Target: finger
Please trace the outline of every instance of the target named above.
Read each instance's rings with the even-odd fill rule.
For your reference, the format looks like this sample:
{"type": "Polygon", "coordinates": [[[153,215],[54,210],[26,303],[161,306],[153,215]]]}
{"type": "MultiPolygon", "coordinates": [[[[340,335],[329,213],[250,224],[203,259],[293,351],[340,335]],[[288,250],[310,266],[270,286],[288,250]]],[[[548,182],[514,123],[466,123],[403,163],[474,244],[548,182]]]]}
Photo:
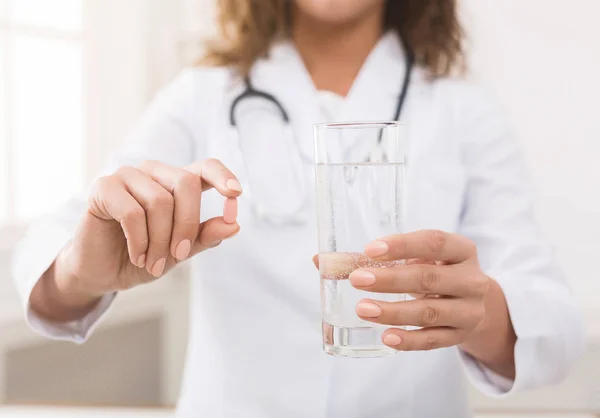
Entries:
{"type": "Polygon", "coordinates": [[[476,276],[471,273],[462,265],[451,265],[447,266],[425,265],[405,265],[392,268],[366,269],[359,269],[350,274],[349,279],[353,286],[361,290],[380,293],[412,293],[429,295],[434,294],[465,297],[470,296],[479,296],[485,293],[488,286],[488,279],[484,276],[476,276]]]}
{"type": "Polygon", "coordinates": [[[414,259],[410,259],[406,260],[405,264],[408,265],[423,264],[436,265],[436,262],[432,260],[428,260],[423,258],[412,258],[414,259]]]}
{"type": "Polygon", "coordinates": [[[202,178],[203,190],[208,190],[214,187],[221,195],[228,197],[239,197],[242,193],[242,186],[237,178],[222,162],[216,159],[208,159],[202,162],[196,163],[184,168],[202,178]]]}
{"type": "Polygon", "coordinates": [[[476,249],[474,244],[468,239],[460,235],[436,230],[424,230],[403,234],[392,235],[373,242],[366,246],[365,253],[371,258],[382,261],[391,260],[421,258],[438,261],[446,261],[453,264],[462,262],[476,255],[476,249]]]}
{"type": "Polygon", "coordinates": [[[357,315],[363,319],[376,323],[388,325],[401,326],[436,327],[451,327],[461,329],[470,329],[480,321],[481,313],[478,306],[465,300],[444,298],[436,299],[423,299],[398,302],[386,302],[366,299],[359,302],[356,308],[357,315]]]}
{"type": "Polygon", "coordinates": [[[208,249],[213,248],[221,244],[222,241],[232,238],[239,232],[240,226],[236,223],[232,224],[226,223],[222,217],[215,217],[203,222],[200,226],[200,231],[197,239],[192,248],[192,256],[208,249]]]}
{"type": "MultiPolygon", "coordinates": [[[[408,259],[405,264],[408,265],[422,264],[437,265],[435,261],[425,259],[421,258],[416,258],[414,259],[408,259]]],[[[438,297],[439,295],[432,294],[432,295],[413,293],[408,293],[409,296],[416,299],[435,297],[438,297]]]]}
{"type": "Polygon", "coordinates": [[[382,262],[370,259],[366,255],[361,253],[334,252],[336,253],[322,253],[318,255],[318,261],[320,273],[323,278],[337,280],[347,279],[351,272],[357,269],[370,267],[379,268],[389,267],[401,265],[405,262],[401,260],[396,260],[389,262],[382,262]]]}
{"type": "Polygon", "coordinates": [[[146,264],[146,269],[153,277],[160,277],[165,269],[171,241],[174,211],[174,198],[166,189],[137,169],[130,167],[123,167],[116,173],[124,182],[129,192],[142,206],[146,212],[147,225],[149,236],[149,241],[146,264]]]}
{"type": "Polygon", "coordinates": [[[120,223],[123,232],[127,241],[128,253],[132,264],[140,268],[144,268],[146,264],[146,253],[149,243],[145,210],[127,190],[121,180],[113,176],[99,179],[92,194],[92,199],[90,199],[90,211],[93,215],[101,218],[107,220],[113,219],[120,223]]]}
{"type": "Polygon", "coordinates": [[[358,268],[365,267],[368,265],[368,257],[361,253],[351,253],[337,252],[335,253],[323,253],[318,255],[319,267],[321,276],[328,279],[335,280],[347,279],[350,272],[358,268]]]}
{"type": "Polygon", "coordinates": [[[427,328],[409,331],[397,329],[389,329],[384,332],[382,336],[383,343],[400,351],[425,351],[458,345],[463,340],[463,332],[451,328],[439,327],[437,328],[427,328]]]}
{"type": "Polygon", "coordinates": [[[170,249],[170,253],[177,261],[184,261],[190,254],[192,245],[196,240],[200,223],[200,205],[202,189],[202,183],[200,177],[186,170],[168,166],[156,161],[148,161],[140,165],[140,169],[172,194],[174,198],[174,213],[170,249]]]}

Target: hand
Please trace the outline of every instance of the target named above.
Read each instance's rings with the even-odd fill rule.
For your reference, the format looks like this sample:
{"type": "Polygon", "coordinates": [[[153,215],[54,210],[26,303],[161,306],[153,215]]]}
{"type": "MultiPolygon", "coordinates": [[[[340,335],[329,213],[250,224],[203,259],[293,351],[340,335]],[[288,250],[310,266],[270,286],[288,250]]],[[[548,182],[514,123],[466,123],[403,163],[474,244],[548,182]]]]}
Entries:
{"type": "Polygon", "coordinates": [[[407,264],[388,268],[361,268],[352,272],[348,278],[355,288],[371,292],[383,293],[414,294],[418,299],[393,303],[367,299],[360,301],[355,309],[361,319],[381,324],[396,326],[417,326],[423,328],[409,331],[392,328],[385,331],[382,338],[384,344],[401,351],[428,350],[457,345],[466,341],[478,328],[486,316],[484,300],[491,281],[480,269],[475,245],[463,236],[437,231],[421,231],[392,236],[370,243],[364,253],[375,262],[387,262],[397,260],[410,260],[407,264]]]}
{"type": "Polygon", "coordinates": [[[147,161],[136,167],[122,167],[115,174],[97,180],[89,199],[88,209],[71,242],[56,261],[55,274],[56,288],[64,294],[100,295],[130,288],[159,278],[177,263],[185,260],[207,249],[215,247],[238,232],[237,215],[237,198],[241,193],[241,187],[235,176],[219,161],[211,159],[185,168],[176,168],[154,161],[147,161]],[[216,217],[200,224],[200,210],[201,194],[214,187],[223,196],[227,197],[222,217],[216,217]]]}

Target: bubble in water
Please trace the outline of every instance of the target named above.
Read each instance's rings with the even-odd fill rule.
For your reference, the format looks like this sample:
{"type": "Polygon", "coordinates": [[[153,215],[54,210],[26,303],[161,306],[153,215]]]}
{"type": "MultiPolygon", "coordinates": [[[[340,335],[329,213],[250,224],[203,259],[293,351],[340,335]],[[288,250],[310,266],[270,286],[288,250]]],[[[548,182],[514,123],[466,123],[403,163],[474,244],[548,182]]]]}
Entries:
{"type": "Polygon", "coordinates": [[[338,252],[334,253],[324,253],[319,255],[319,267],[321,278],[327,280],[342,280],[347,279],[350,274],[354,271],[361,268],[387,268],[399,266],[405,264],[405,260],[380,261],[376,261],[369,258],[363,253],[351,253],[338,252]]]}
{"type": "Polygon", "coordinates": [[[348,165],[343,167],[344,177],[344,179],[348,185],[352,186],[354,183],[356,179],[356,175],[358,170],[358,166],[352,166],[348,165]]]}

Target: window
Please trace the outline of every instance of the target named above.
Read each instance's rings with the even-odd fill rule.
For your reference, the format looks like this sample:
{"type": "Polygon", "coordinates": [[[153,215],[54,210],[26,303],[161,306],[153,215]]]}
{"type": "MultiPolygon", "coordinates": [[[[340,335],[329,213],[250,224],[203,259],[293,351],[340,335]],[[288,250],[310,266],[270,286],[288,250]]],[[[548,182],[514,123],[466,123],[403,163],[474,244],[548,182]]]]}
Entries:
{"type": "Polygon", "coordinates": [[[0,0],[0,225],[25,220],[55,208],[84,185],[84,160],[85,156],[83,98],[83,37],[82,30],[83,0],[0,0]]]}

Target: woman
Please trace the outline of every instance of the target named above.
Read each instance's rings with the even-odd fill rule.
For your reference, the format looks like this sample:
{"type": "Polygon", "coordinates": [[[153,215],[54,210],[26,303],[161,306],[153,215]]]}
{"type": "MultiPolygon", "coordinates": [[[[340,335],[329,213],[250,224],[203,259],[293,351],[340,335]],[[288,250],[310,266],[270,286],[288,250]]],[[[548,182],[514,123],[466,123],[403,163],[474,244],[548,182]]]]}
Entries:
{"type": "MultiPolygon", "coordinates": [[[[118,159],[96,183],[86,204],[73,206],[34,226],[20,246],[15,259],[15,279],[34,329],[48,337],[83,342],[118,292],[159,278],[177,263],[193,258],[193,301],[190,344],[179,413],[183,417],[469,417],[462,375],[466,374],[485,394],[500,395],[559,381],[582,349],[581,323],[570,292],[534,222],[522,162],[510,130],[481,92],[452,74],[463,67],[463,37],[454,0],[261,1],[220,1],[221,41],[213,46],[200,66],[186,71],[157,97],[118,159]],[[367,255],[377,260],[416,259],[416,264],[384,270],[356,270],[349,278],[354,286],[365,291],[416,293],[421,297],[407,303],[387,304],[367,299],[357,304],[357,315],[375,323],[424,327],[415,331],[387,330],[382,342],[402,352],[380,359],[358,360],[325,356],[319,347],[320,331],[319,289],[311,258],[316,252],[316,224],[311,213],[303,224],[274,224],[256,215],[253,198],[241,190],[244,185],[268,185],[275,200],[285,194],[285,164],[272,168],[285,157],[278,141],[282,123],[280,109],[260,110],[270,102],[249,100],[246,109],[234,112],[234,126],[229,119],[232,103],[246,88],[245,77],[254,88],[276,97],[287,113],[298,148],[311,154],[313,123],[331,120],[391,119],[407,84],[401,117],[409,128],[409,233],[382,238],[366,247],[367,255]],[[272,153],[250,156],[240,143],[271,139],[272,153]],[[282,175],[265,176],[269,169],[281,170],[282,175]]],[[[313,166],[304,165],[306,177],[313,176],[313,166]]]]}

